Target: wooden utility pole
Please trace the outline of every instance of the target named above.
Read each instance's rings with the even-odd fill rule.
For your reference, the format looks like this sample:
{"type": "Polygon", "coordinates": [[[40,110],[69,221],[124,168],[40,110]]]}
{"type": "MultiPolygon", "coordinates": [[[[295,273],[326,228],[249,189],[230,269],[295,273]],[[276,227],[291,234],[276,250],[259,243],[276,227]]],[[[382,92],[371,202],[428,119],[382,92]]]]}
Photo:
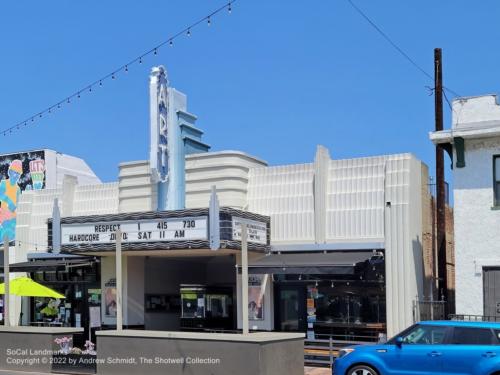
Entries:
{"type": "MultiPolygon", "coordinates": [[[[447,318],[449,311],[448,305],[449,301],[448,291],[447,268],[446,235],[445,213],[446,199],[446,189],[444,169],[444,150],[436,144],[436,200],[437,244],[438,278],[438,292],[445,300],[445,314],[447,318]]],[[[434,53],[435,83],[434,97],[435,95],[435,131],[443,131],[443,94],[442,71],[442,52],[440,48],[435,48],[434,53]]]]}

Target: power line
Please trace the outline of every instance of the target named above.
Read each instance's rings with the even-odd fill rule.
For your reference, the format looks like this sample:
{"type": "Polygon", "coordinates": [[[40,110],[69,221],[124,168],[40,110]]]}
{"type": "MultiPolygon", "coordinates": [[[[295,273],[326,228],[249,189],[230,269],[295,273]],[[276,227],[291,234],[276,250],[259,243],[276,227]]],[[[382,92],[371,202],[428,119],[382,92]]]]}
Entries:
{"type": "MultiPolygon", "coordinates": [[[[351,0],[347,0],[352,7],[388,42],[391,46],[395,49],[409,62],[418,70],[424,75],[428,78],[433,81],[434,79],[432,75],[431,75],[414,60],[386,34],[376,23],[351,0]]],[[[449,92],[458,97],[462,96],[447,87],[443,87],[443,89],[449,92]]]]}
{"type": "Polygon", "coordinates": [[[65,105],[71,104],[72,100],[81,98],[82,95],[90,93],[97,87],[102,87],[105,81],[110,79],[115,80],[120,72],[128,73],[131,66],[135,64],[142,64],[144,58],[150,55],[157,55],[159,49],[168,44],[170,47],[174,47],[174,41],[184,35],[190,37],[192,34],[192,30],[201,24],[205,22],[208,26],[212,25],[214,17],[223,11],[227,11],[231,15],[234,3],[238,0],[229,0],[226,4],[215,10],[206,16],[191,24],[159,44],[150,49],[105,75],[84,86],[70,95],[52,105],[20,122],[1,131],[0,134],[6,136],[14,131],[32,124],[38,119],[45,115],[52,114],[57,110],[61,109],[65,105]]]}

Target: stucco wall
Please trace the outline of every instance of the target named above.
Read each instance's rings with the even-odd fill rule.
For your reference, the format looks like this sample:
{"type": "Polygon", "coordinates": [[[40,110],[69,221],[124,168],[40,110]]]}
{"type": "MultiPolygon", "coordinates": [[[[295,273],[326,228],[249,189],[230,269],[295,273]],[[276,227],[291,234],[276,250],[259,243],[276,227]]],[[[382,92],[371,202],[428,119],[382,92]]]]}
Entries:
{"type": "Polygon", "coordinates": [[[461,314],[483,315],[483,289],[482,266],[500,266],[500,210],[492,210],[493,202],[493,155],[500,154],[500,137],[488,139],[465,141],[465,156],[466,168],[454,168],[455,235],[456,267],[456,313],[461,314]]]}

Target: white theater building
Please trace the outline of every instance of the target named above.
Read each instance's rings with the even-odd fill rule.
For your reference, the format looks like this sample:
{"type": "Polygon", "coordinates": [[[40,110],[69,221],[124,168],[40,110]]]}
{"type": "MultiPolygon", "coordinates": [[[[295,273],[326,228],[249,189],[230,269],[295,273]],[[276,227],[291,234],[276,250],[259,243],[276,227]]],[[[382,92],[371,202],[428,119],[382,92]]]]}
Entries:
{"type": "MultiPolygon", "coordinates": [[[[15,260],[18,272],[29,272],[40,281],[66,294],[67,298],[55,320],[72,325],[87,327],[91,318],[88,308],[100,306],[101,326],[112,326],[116,320],[113,309],[114,266],[113,239],[88,242],[83,228],[100,227],[99,231],[118,223],[124,225],[165,221],[170,226],[188,218],[205,232],[201,238],[177,242],[170,238],[124,244],[124,325],[149,330],[210,329],[236,330],[241,327],[242,308],[237,303],[241,292],[240,257],[236,220],[246,220],[256,228],[250,255],[250,328],[259,330],[300,331],[318,334],[349,334],[375,338],[381,333],[394,334],[414,322],[413,301],[424,294],[423,244],[425,206],[428,202],[427,167],[410,153],[340,160],[331,158],[327,149],[319,145],[314,160],[302,164],[271,166],[260,159],[239,151],[207,151],[209,147],[201,142],[201,131],[194,126],[195,117],[187,112],[184,96],[183,106],[176,111],[184,142],[191,142],[192,148],[186,151],[182,172],[185,176],[185,206],[171,211],[158,211],[161,185],[150,160],[120,163],[118,180],[114,183],[78,184],[74,178],[66,177],[57,188],[23,193],[19,206],[15,260]],[[211,219],[214,185],[221,213],[217,236],[224,245],[211,248],[214,232],[208,224],[211,219]],[[56,251],[53,208],[56,199],[60,213],[62,233],[60,252],[56,251]],[[82,239],[80,243],[70,244],[66,232],[82,239]],[[31,244],[46,244],[35,249],[31,244]],[[68,280],[72,289],[64,289],[68,280]]],[[[27,324],[44,318],[37,310],[43,301],[23,303],[23,323],[27,324]]],[[[22,303],[18,301],[16,308],[11,309],[13,323],[18,319],[22,303]]]]}

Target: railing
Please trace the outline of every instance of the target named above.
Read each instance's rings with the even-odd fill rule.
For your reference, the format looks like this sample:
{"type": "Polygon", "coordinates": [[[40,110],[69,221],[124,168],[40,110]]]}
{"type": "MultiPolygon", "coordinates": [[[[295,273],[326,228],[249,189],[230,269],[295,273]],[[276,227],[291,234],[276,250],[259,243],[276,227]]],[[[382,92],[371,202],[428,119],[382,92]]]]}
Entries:
{"type": "Polygon", "coordinates": [[[498,316],[488,316],[480,315],[458,314],[452,314],[448,316],[449,321],[450,320],[461,321],[469,321],[474,322],[472,321],[483,322],[500,322],[500,317],[498,316]]]}
{"type": "Polygon", "coordinates": [[[445,320],[445,309],[446,301],[442,300],[437,301],[427,300],[413,300],[413,317],[415,323],[420,321],[429,320],[445,320]]]}
{"type": "Polygon", "coordinates": [[[356,340],[343,340],[336,338],[336,335],[316,334],[314,339],[305,338],[304,351],[304,362],[306,365],[322,367],[331,367],[334,359],[338,356],[338,352],[343,348],[354,345],[362,345],[377,342],[379,339],[372,336],[356,336],[356,340]]]}

